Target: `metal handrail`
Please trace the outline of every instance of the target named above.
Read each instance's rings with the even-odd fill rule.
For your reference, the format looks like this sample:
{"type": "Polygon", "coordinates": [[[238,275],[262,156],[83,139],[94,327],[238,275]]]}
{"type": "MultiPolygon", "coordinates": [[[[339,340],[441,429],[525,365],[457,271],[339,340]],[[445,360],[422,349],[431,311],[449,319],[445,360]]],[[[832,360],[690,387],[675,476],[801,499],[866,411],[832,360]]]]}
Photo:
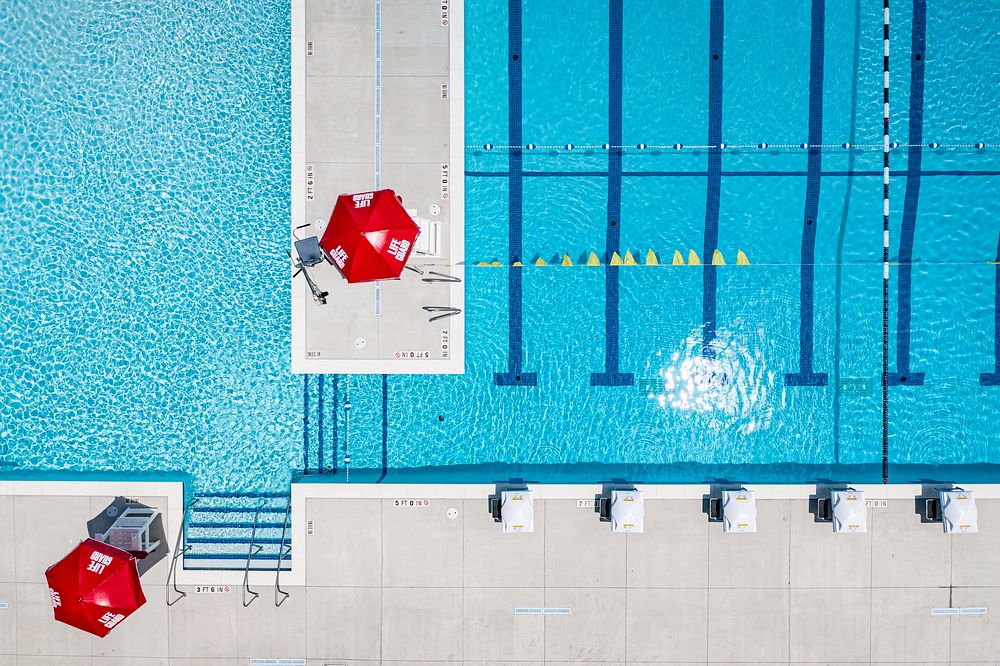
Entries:
{"type": "Polygon", "coordinates": [[[242,590],[242,603],[244,607],[247,607],[260,595],[249,588],[249,575],[251,559],[263,550],[263,547],[255,544],[256,533],[262,504],[256,509],[249,545],[244,574],[242,590]],[[247,601],[247,594],[252,595],[249,601],[247,601]]]}
{"type": "Polygon", "coordinates": [[[437,276],[432,278],[430,277],[422,278],[422,281],[426,283],[436,283],[440,282],[451,283],[457,283],[461,282],[461,278],[447,274],[434,271],[429,271],[430,275],[437,276]]]}
{"type": "Polygon", "coordinates": [[[448,306],[422,306],[423,310],[429,313],[434,313],[438,312],[443,313],[429,318],[427,322],[433,322],[437,320],[457,315],[461,313],[461,309],[448,306]]]}
{"type": "Polygon", "coordinates": [[[290,497],[286,509],[283,525],[282,534],[277,563],[275,570],[275,606],[279,608],[290,595],[290,593],[283,591],[280,587],[280,579],[281,565],[284,557],[291,552],[291,546],[286,544],[286,537],[291,505],[290,497]]]}
{"type": "Polygon", "coordinates": [[[186,543],[186,523],[189,510],[199,501],[197,497],[187,504],[183,509],[179,533],[175,545],[167,580],[168,584],[166,588],[166,600],[167,606],[171,606],[187,596],[187,593],[181,590],[177,587],[176,576],[176,565],[178,559],[191,549],[191,546],[186,543]],[[178,596],[173,600],[170,599],[170,590],[171,586],[178,596]]]}

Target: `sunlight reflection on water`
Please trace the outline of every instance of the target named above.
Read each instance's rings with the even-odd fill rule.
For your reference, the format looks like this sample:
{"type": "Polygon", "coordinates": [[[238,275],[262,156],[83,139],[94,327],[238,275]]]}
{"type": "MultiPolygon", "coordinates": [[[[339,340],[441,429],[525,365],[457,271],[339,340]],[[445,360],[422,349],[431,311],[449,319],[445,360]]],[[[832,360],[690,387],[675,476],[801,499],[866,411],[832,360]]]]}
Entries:
{"type": "MultiPolygon", "coordinates": [[[[703,354],[702,331],[696,330],[682,342],[682,349],[671,352],[659,370],[659,391],[649,393],[649,398],[656,401],[660,408],[695,414],[710,415],[707,425],[721,429],[734,429],[744,435],[769,427],[776,406],[783,406],[784,400],[783,390],[776,390],[776,376],[774,371],[767,368],[759,345],[748,345],[745,335],[719,330],[711,346],[714,353],[710,356],[703,354]]],[[[662,359],[666,354],[661,349],[656,355],[662,359]]],[[[763,330],[756,333],[763,339],[763,330]]]]}

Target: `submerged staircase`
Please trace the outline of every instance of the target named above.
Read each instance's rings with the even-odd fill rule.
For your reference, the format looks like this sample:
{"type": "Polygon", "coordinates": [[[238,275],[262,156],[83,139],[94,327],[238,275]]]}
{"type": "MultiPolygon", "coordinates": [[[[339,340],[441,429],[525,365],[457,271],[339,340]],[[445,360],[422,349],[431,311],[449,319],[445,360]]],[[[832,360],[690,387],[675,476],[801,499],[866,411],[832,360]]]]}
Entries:
{"type": "Polygon", "coordinates": [[[342,445],[341,438],[346,437],[343,404],[349,394],[349,382],[341,383],[339,375],[303,375],[303,416],[302,421],[303,443],[303,476],[313,476],[338,473],[338,460],[342,445]]]}
{"type": "Polygon", "coordinates": [[[282,571],[291,570],[291,538],[290,493],[194,493],[194,500],[187,512],[184,538],[187,549],[183,556],[183,569],[218,570],[260,570],[275,571],[279,566],[282,571]]]}

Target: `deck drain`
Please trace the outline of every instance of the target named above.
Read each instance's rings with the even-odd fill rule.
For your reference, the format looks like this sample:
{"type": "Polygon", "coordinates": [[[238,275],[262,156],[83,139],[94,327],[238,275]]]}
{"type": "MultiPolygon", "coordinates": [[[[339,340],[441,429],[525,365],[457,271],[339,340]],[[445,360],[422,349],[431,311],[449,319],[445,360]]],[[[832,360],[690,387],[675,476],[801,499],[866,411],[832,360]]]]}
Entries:
{"type": "Polygon", "coordinates": [[[441,210],[441,206],[437,204],[433,204],[429,207],[429,211],[432,216],[436,216],[440,214],[441,210]]]}
{"type": "Polygon", "coordinates": [[[447,511],[447,517],[451,520],[455,520],[458,516],[458,511],[455,507],[450,507],[447,511]]]}
{"type": "Polygon", "coordinates": [[[362,350],[367,346],[367,342],[365,338],[359,337],[354,340],[354,345],[357,350],[362,350]]]}
{"type": "Polygon", "coordinates": [[[514,615],[571,615],[571,607],[547,607],[543,608],[533,607],[514,607],[514,615]]]}

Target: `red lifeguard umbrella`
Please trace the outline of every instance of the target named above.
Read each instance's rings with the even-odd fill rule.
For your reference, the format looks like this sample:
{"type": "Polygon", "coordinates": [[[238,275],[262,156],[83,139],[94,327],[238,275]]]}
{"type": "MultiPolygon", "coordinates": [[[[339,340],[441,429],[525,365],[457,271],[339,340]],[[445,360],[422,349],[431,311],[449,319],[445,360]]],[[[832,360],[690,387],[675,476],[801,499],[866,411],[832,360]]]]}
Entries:
{"type": "Polygon", "coordinates": [[[140,583],[135,559],[130,553],[88,537],[62,560],[47,569],[45,573],[56,620],[102,637],[146,602],[140,583]]]}
{"type": "Polygon", "coordinates": [[[320,243],[350,283],[399,278],[420,229],[406,212],[392,190],[387,189],[379,191],[340,195],[320,243]]]}

